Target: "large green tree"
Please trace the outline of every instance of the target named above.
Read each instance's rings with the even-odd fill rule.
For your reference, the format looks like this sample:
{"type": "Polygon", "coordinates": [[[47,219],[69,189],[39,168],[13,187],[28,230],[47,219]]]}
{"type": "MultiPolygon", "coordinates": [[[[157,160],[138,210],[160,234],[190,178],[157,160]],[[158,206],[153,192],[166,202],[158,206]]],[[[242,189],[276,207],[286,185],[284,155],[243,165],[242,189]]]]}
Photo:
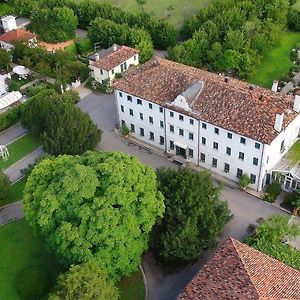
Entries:
{"type": "Polygon", "coordinates": [[[118,289],[114,285],[113,283],[104,272],[102,272],[98,265],[94,262],[88,262],[80,265],[72,266],[70,267],[69,271],[59,276],[57,281],[57,285],[54,293],[50,294],[49,300],[107,300],[114,300],[118,299],[119,295],[118,289]]]}
{"type": "Polygon", "coordinates": [[[1,48],[0,49],[0,69],[7,70],[8,70],[9,67],[11,62],[11,57],[10,53],[1,48]]]}
{"type": "Polygon", "coordinates": [[[141,256],[148,246],[148,235],[157,218],[162,216],[164,209],[163,196],[157,189],[155,172],[149,167],[143,165],[134,157],[117,152],[94,152],[90,151],[81,156],[60,156],[55,159],[45,159],[36,166],[29,177],[24,190],[24,212],[29,223],[45,240],[47,245],[64,264],[75,264],[93,259],[112,278],[127,275],[136,270],[141,261],[141,256]]]}
{"type": "Polygon", "coordinates": [[[158,186],[165,198],[165,203],[166,209],[163,219],[155,225],[152,234],[152,247],[159,256],[165,261],[175,263],[180,263],[189,261],[195,258],[200,254],[202,250],[215,244],[217,237],[222,231],[224,227],[231,218],[230,212],[226,202],[220,200],[219,195],[220,189],[214,186],[212,178],[209,172],[205,171],[196,173],[191,170],[186,168],[178,170],[162,168],[157,170],[158,186]]]}

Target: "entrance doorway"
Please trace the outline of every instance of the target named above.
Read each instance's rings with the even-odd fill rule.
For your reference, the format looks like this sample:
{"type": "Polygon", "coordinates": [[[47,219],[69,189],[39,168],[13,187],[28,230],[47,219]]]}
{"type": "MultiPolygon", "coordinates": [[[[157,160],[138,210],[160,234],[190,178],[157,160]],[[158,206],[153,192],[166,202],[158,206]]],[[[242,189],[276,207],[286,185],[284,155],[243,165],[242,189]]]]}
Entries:
{"type": "Polygon", "coordinates": [[[182,148],[183,147],[176,146],[176,155],[182,156],[182,157],[186,158],[186,149],[182,148]]]}

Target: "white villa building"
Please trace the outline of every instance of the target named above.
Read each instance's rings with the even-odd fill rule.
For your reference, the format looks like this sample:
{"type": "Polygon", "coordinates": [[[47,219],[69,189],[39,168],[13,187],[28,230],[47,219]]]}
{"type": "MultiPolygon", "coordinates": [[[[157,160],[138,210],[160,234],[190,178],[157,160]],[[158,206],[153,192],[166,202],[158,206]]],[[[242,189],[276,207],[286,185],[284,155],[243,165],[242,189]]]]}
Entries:
{"type": "Polygon", "coordinates": [[[91,77],[95,79],[98,83],[104,84],[107,80],[110,85],[117,74],[121,74],[127,70],[130,66],[139,64],[139,51],[133,48],[125,46],[121,46],[114,44],[113,46],[107,49],[102,50],[93,55],[89,57],[89,67],[91,70],[91,77]]]}
{"type": "Polygon", "coordinates": [[[116,101],[120,126],[125,122],[129,128],[132,136],[163,150],[167,153],[181,159],[210,170],[234,181],[238,181],[240,176],[245,173],[251,178],[250,188],[261,191],[265,184],[270,182],[273,168],[281,159],[296,140],[299,134],[300,120],[300,96],[293,97],[284,95],[231,78],[211,73],[195,68],[159,58],[154,59],[127,72],[123,78],[114,84],[116,101]]]}

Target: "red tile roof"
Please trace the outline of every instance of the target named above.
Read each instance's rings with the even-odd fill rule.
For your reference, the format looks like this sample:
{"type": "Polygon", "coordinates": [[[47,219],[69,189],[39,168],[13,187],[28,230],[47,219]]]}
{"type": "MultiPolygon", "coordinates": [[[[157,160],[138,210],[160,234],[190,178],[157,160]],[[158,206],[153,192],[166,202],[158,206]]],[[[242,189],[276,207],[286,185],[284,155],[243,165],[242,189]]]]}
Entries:
{"type": "Polygon", "coordinates": [[[108,71],[118,66],[129,59],[135,55],[139,53],[139,51],[133,48],[128,47],[126,46],[122,46],[116,45],[117,49],[114,52],[113,47],[105,50],[104,54],[101,58],[101,51],[100,54],[100,59],[94,62],[93,65],[104,70],[108,71]]]}
{"type": "Polygon", "coordinates": [[[290,300],[300,300],[300,271],[290,267],[277,260],[270,257],[232,238],[228,238],[219,249],[214,256],[193,279],[186,287],[184,291],[176,298],[179,300],[242,300],[277,300],[281,299],[290,300]]]}
{"type": "MultiPolygon", "coordinates": [[[[136,96],[153,102],[166,107],[170,107],[170,103],[180,94],[197,81],[203,81],[204,83],[202,90],[190,104],[191,112],[184,111],[185,114],[191,115],[196,118],[256,140],[269,144],[278,134],[274,127],[276,114],[278,110],[285,112],[284,116],[283,129],[298,115],[293,110],[293,98],[289,96],[284,95],[231,78],[225,80],[224,76],[219,75],[195,68],[159,58],[156,58],[144,64],[132,69],[127,72],[123,79],[116,82],[113,86],[117,89],[136,96]]],[[[177,106],[171,109],[180,110],[177,106]]]]}
{"type": "Polygon", "coordinates": [[[29,31],[28,31],[21,29],[17,29],[8,32],[0,36],[0,41],[11,43],[19,41],[28,41],[32,39],[37,37],[37,35],[29,31]]]}

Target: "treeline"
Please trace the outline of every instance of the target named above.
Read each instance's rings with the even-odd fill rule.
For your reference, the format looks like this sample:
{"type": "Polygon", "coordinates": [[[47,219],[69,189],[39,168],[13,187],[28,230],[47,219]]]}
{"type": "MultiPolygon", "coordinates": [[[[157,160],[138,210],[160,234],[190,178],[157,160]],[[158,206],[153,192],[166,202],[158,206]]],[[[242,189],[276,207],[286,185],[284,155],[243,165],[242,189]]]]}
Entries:
{"type": "Polygon", "coordinates": [[[95,1],[81,1],[78,3],[71,0],[10,0],[9,2],[15,6],[17,14],[31,16],[34,11],[39,11],[40,7],[52,9],[56,7],[67,7],[72,9],[78,20],[79,27],[86,30],[90,24],[95,18],[99,17],[117,24],[125,24],[131,28],[144,29],[150,34],[154,47],[157,49],[165,50],[170,46],[174,46],[176,43],[176,32],[175,28],[165,21],[158,20],[146,13],[137,14],[133,14],[112,6],[109,4],[102,4],[95,1]]]}
{"type": "Polygon", "coordinates": [[[202,68],[206,68],[212,71],[219,72],[224,72],[244,78],[252,72],[259,59],[270,47],[286,27],[289,4],[289,0],[255,0],[251,1],[247,0],[215,0],[206,8],[200,10],[198,14],[187,19],[182,27],[181,34],[186,41],[170,49],[168,54],[170,59],[189,65],[202,68]]]}

